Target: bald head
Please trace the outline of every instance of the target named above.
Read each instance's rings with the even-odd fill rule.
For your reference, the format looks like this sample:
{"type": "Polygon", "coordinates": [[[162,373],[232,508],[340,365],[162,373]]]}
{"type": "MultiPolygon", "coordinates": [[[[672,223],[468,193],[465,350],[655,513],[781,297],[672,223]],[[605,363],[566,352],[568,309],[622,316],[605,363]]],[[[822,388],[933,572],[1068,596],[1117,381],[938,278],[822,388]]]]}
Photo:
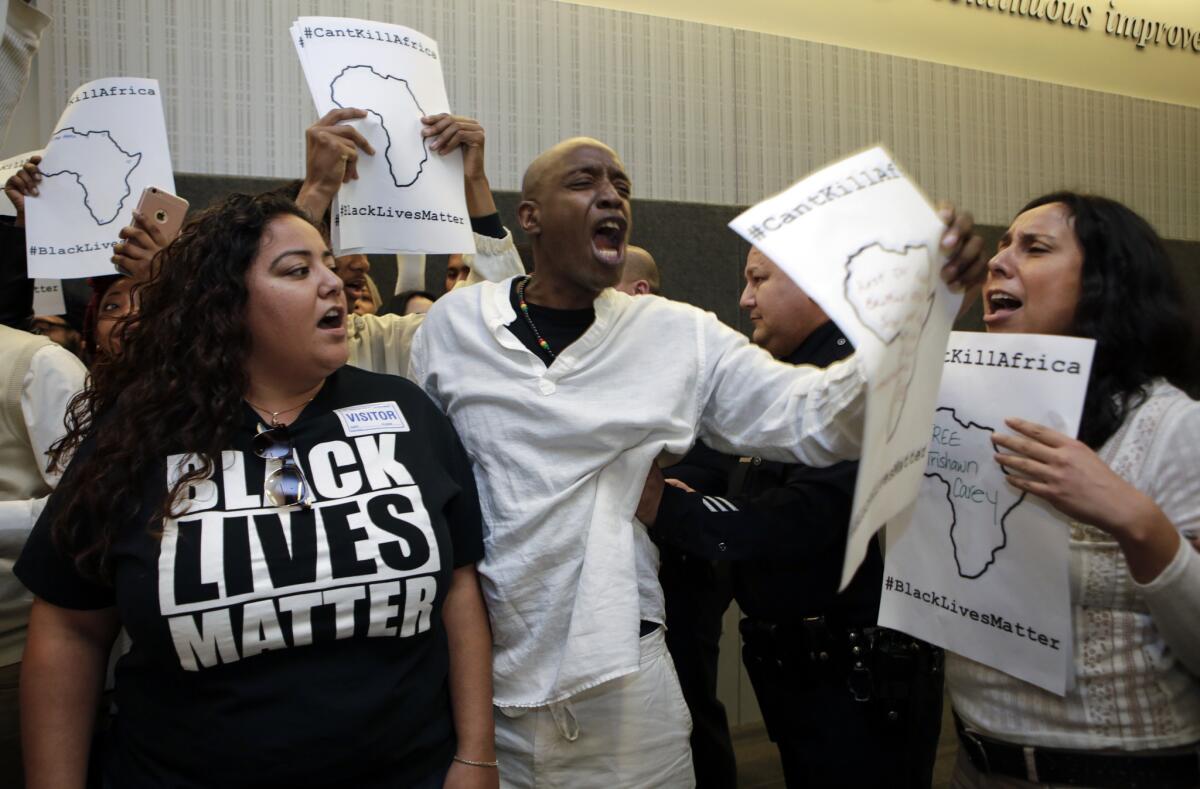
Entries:
{"type": "Polygon", "coordinates": [[[587,137],[576,137],[564,140],[540,153],[528,166],[523,177],[521,193],[521,200],[534,200],[542,192],[547,176],[555,169],[555,165],[563,158],[578,148],[585,147],[599,148],[607,151],[616,159],[616,152],[599,140],[587,137]]]}
{"type": "Polygon", "coordinates": [[[630,204],[631,182],[617,154],[601,142],[588,138],[574,138],[562,142],[537,157],[527,170],[522,187],[522,199],[517,208],[517,220],[528,238],[533,254],[536,277],[528,292],[535,304],[568,308],[572,305],[587,306],[606,288],[615,286],[620,282],[632,217],[630,204]]]}
{"type": "Polygon", "coordinates": [[[624,270],[621,282],[615,288],[630,295],[659,294],[661,289],[661,281],[658,267],[655,260],[649,252],[643,248],[631,245],[627,247],[624,270]]]}

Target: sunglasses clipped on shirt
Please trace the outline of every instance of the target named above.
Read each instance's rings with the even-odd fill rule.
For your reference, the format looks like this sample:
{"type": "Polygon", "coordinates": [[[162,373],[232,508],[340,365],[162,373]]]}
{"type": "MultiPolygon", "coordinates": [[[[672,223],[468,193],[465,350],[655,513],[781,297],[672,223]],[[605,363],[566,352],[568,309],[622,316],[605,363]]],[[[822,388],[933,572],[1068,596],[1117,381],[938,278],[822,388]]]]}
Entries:
{"type": "Polygon", "coordinates": [[[276,425],[257,434],[253,439],[252,446],[256,455],[266,460],[277,460],[281,465],[266,478],[264,490],[265,496],[272,506],[280,507],[298,505],[309,507],[313,504],[310,494],[311,488],[301,468],[295,461],[293,455],[294,448],[288,429],[285,425],[276,425]]]}

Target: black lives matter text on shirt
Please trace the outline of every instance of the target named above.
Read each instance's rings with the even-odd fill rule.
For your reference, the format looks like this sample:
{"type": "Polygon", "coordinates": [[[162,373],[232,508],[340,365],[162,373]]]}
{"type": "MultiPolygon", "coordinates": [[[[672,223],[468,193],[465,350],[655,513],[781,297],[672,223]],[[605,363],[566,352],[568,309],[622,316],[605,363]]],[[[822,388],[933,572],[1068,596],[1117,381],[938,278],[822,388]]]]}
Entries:
{"type": "MultiPolygon", "coordinates": [[[[299,460],[320,500],[314,507],[262,508],[262,482],[250,488],[243,452],[226,451],[216,474],[189,489],[189,510],[184,516],[165,521],[158,563],[160,609],[167,622],[182,668],[197,670],[250,657],[268,651],[348,638],[409,637],[430,630],[434,601],[441,591],[438,576],[443,562],[422,493],[406,466],[396,459],[394,432],[321,442],[299,460]]],[[[166,464],[172,477],[197,463],[189,456],[171,456],[166,464]]]]}
{"type": "Polygon", "coordinates": [[[158,475],[147,481],[141,521],[122,529],[113,547],[114,587],[90,583],[52,546],[46,517],[40,520],[15,571],[36,594],[60,608],[115,608],[134,645],[116,669],[117,721],[107,771],[115,786],[404,786],[444,768],[455,750],[447,681],[449,656],[440,613],[454,568],[482,558],[482,525],[470,462],[448,421],[419,389],[404,380],[343,367],[289,428],[296,462],[312,486],[313,507],[264,507],[264,481],[274,467],[253,454],[251,442],[261,423],[249,408],[235,444],[221,454],[213,474],[186,489],[186,511],[154,528],[147,521],[170,482],[196,461],[184,453],[164,458],[158,475]]]}

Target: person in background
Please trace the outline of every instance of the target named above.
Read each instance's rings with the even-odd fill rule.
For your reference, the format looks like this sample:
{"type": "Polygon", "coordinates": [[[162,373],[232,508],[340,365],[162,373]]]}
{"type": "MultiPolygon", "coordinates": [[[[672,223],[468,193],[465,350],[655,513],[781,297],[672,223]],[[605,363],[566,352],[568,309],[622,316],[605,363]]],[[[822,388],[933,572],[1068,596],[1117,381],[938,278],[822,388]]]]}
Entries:
{"type": "Polygon", "coordinates": [[[119,348],[124,328],[137,311],[137,280],[127,275],[116,274],[88,278],[92,291],[92,297],[85,312],[83,330],[81,334],[85,361],[90,368],[115,356],[119,348]]]}
{"type": "Polygon", "coordinates": [[[118,274],[92,277],[88,280],[92,288],[92,297],[85,312],[82,336],[86,360],[90,368],[101,362],[113,359],[118,353],[126,327],[132,323],[138,311],[138,291],[141,284],[154,276],[156,255],[174,239],[166,236],[158,223],[148,221],[134,210],[132,223],[118,231],[119,242],[114,245],[111,259],[118,274]]]}
{"type": "Polygon", "coordinates": [[[31,329],[33,317],[34,280],[28,277],[25,237],[25,209],[24,202],[26,194],[36,195],[38,185],[42,179],[38,166],[41,161],[41,156],[33,156],[4,183],[4,193],[17,211],[14,217],[0,216],[0,298],[0,324],[27,332],[31,329]]]}
{"type": "MultiPolygon", "coordinates": [[[[845,786],[930,787],[941,723],[943,674],[941,650],[897,632],[876,626],[883,576],[883,557],[877,540],[870,543],[865,560],[845,590],[838,590],[859,464],[849,460],[822,469],[745,456],[732,475],[728,496],[706,496],[686,485],[666,485],[651,532],[661,542],[700,558],[731,561],[734,596],[745,616],[740,623],[744,663],[770,738],[777,744],[788,789],[845,786]]],[[[753,342],[784,363],[825,367],[852,354],[854,348],[825,312],[772,261],[752,247],[745,263],[745,286],[740,302],[753,324],[753,342]]]]}
{"type": "MultiPolygon", "coordinates": [[[[116,270],[129,273],[97,276],[88,279],[92,295],[85,309],[79,334],[83,360],[90,368],[101,360],[112,356],[120,342],[120,334],[117,330],[136,310],[135,284],[149,276],[154,255],[169,242],[157,224],[148,222],[135,211],[132,224],[118,231],[119,241],[114,245],[112,261],[116,270]]],[[[6,243],[21,243],[20,250],[12,249],[13,259],[24,262],[24,200],[26,195],[37,195],[42,176],[37,167],[41,157],[32,157],[29,162],[5,183],[5,192],[18,212],[11,227],[0,225],[0,238],[6,243]]],[[[15,326],[32,325],[33,282],[25,276],[24,266],[10,263],[5,278],[13,280],[4,297],[5,325],[15,326]],[[20,268],[19,280],[14,272],[20,268]]]]}
{"type": "Polygon", "coordinates": [[[1062,192],[1037,197],[1018,212],[990,261],[983,291],[984,322],[989,332],[1025,332],[1093,338],[1097,341],[1078,439],[1024,420],[1007,420],[1011,434],[995,433],[996,457],[1014,488],[1037,496],[1070,519],[1070,590],[1073,613],[1072,680],[1061,697],[956,654],[947,654],[947,684],[960,738],[953,785],[961,788],[1081,785],[1087,787],[1200,787],[1200,626],[1200,558],[1181,534],[1200,526],[1200,404],[1193,397],[1198,382],[1195,307],[1187,307],[1164,245],[1150,224],[1124,205],[1102,197],[1062,192]]]}
{"type": "Polygon", "coordinates": [[[655,260],[649,252],[641,247],[631,245],[627,248],[625,265],[620,282],[614,288],[630,295],[661,295],[661,281],[659,269],[655,260]]]}
{"type": "Polygon", "coordinates": [[[473,564],[482,556],[482,523],[469,460],[449,423],[423,393],[405,380],[348,368],[342,285],[325,242],[305,213],[284,197],[233,195],[194,218],[165,250],[141,293],[137,323],[128,323],[114,363],[97,366],[84,393],[72,403],[66,438],[55,446],[56,463],[75,453],[14,569],[35,596],[21,681],[22,728],[29,789],[83,787],[90,735],[109,650],[120,626],[129,630],[133,647],[116,665],[116,725],[102,759],[106,786],[250,786],[275,785],[495,789],[488,625],[473,564]],[[198,550],[219,534],[216,551],[198,550]],[[371,417],[366,431],[353,415],[371,417]]]}
{"type": "Polygon", "coordinates": [[[336,272],[343,281],[348,304],[351,310],[354,311],[355,302],[367,287],[371,266],[368,256],[364,254],[354,254],[336,257],[336,272]]]}
{"type": "MultiPolygon", "coordinates": [[[[513,245],[512,238],[500,221],[485,170],[485,131],[474,119],[443,114],[422,118],[424,136],[431,150],[443,156],[461,149],[464,163],[464,188],[478,252],[468,282],[502,279],[524,271],[513,245]]],[[[306,176],[299,188],[296,202],[313,217],[324,216],[341,184],[357,177],[357,162],[360,155],[374,155],[370,145],[358,132],[343,122],[366,116],[365,110],[342,108],[330,112],[306,131],[306,176]]],[[[424,314],[412,313],[407,315],[353,315],[347,322],[350,364],[368,370],[405,376],[409,375],[409,353],[414,334],[424,319],[424,314]]]]}
{"type": "MultiPolygon", "coordinates": [[[[476,265],[466,282],[503,278],[524,271],[510,235],[500,222],[484,167],[485,132],[474,119],[442,114],[423,118],[423,133],[431,150],[443,156],[459,150],[463,151],[465,200],[475,233],[476,265]]],[[[357,178],[358,157],[376,153],[365,138],[345,122],[367,116],[365,111],[354,108],[339,108],[326,114],[306,130],[306,177],[274,191],[292,200],[327,231],[331,201],[343,184],[357,178]]],[[[409,371],[409,352],[413,336],[424,317],[422,313],[380,315],[350,312],[347,325],[350,365],[371,371],[406,376],[409,371]]],[[[365,255],[343,256],[347,264],[337,272],[340,278],[352,288],[365,287],[370,265],[365,255]]],[[[141,247],[136,263],[145,264],[163,245],[144,233],[135,238],[126,239],[129,248],[141,247]]]]}
{"type": "Polygon", "coordinates": [[[475,255],[465,255],[461,253],[453,253],[448,256],[446,273],[444,285],[444,293],[449,293],[461,282],[466,282],[471,273],[475,255]]]}
{"type": "Polygon", "coordinates": [[[32,598],[13,573],[13,567],[60,474],[50,470],[49,448],[63,436],[68,402],[83,389],[86,371],[76,356],[46,338],[0,325],[0,370],[4,370],[0,425],[0,785],[18,787],[23,785],[19,727],[18,684],[32,598]]]}
{"type": "Polygon", "coordinates": [[[437,297],[425,290],[409,290],[401,293],[394,297],[393,303],[398,314],[403,315],[418,313],[426,313],[433,304],[437,297]]]}
{"type": "Polygon", "coordinates": [[[371,266],[369,257],[363,253],[340,256],[336,258],[337,273],[346,287],[361,286],[364,277],[370,274],[371,266]]]}
{"type": "Polygon", "coordinates": [[[347,300],[352,312],[357,315],[376,315],[382,306],[382,299],[379,291],[374,281],[369,275],[365,275],[361,286],[353,297],[347,294],[347,300]]]}
{"type": "Polygon", "coordinates": [[[83,359],[83,348],[80,330],[69,322],[70,315],[34,315],[30,332],[46,337],[55,343],[66,349],[79,358],[83,359]]]}

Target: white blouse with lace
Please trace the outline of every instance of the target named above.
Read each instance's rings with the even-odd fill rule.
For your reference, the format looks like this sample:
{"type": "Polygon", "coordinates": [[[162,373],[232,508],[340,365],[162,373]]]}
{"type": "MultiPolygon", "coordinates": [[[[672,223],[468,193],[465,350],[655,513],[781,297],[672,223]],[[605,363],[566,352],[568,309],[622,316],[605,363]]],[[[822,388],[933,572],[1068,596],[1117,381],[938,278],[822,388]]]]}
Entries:
{"type": "MultiPolygon", "coordinates": [[[[1074,683],[1063,698],[961,656],[947,653],[947,682],[954,708],[968,726],[996,738],[1025,745],[1080,749],[1147,750],[1200,742],[1200,606],[1200,554],[1184,539],[1173,561],[1157,578],[1144,586],[1133,581],[1121,550],[1111,536],[1088,524],[1071,522],[1070,571],[1074,645],[1074,683]]],[[[1116,473],[1153,499],[1180,531],[1200,528],[1200,404],[1165,382],[1154,384],[1146,401],[1136,408],[1098,453],[1116,473]]]]}

